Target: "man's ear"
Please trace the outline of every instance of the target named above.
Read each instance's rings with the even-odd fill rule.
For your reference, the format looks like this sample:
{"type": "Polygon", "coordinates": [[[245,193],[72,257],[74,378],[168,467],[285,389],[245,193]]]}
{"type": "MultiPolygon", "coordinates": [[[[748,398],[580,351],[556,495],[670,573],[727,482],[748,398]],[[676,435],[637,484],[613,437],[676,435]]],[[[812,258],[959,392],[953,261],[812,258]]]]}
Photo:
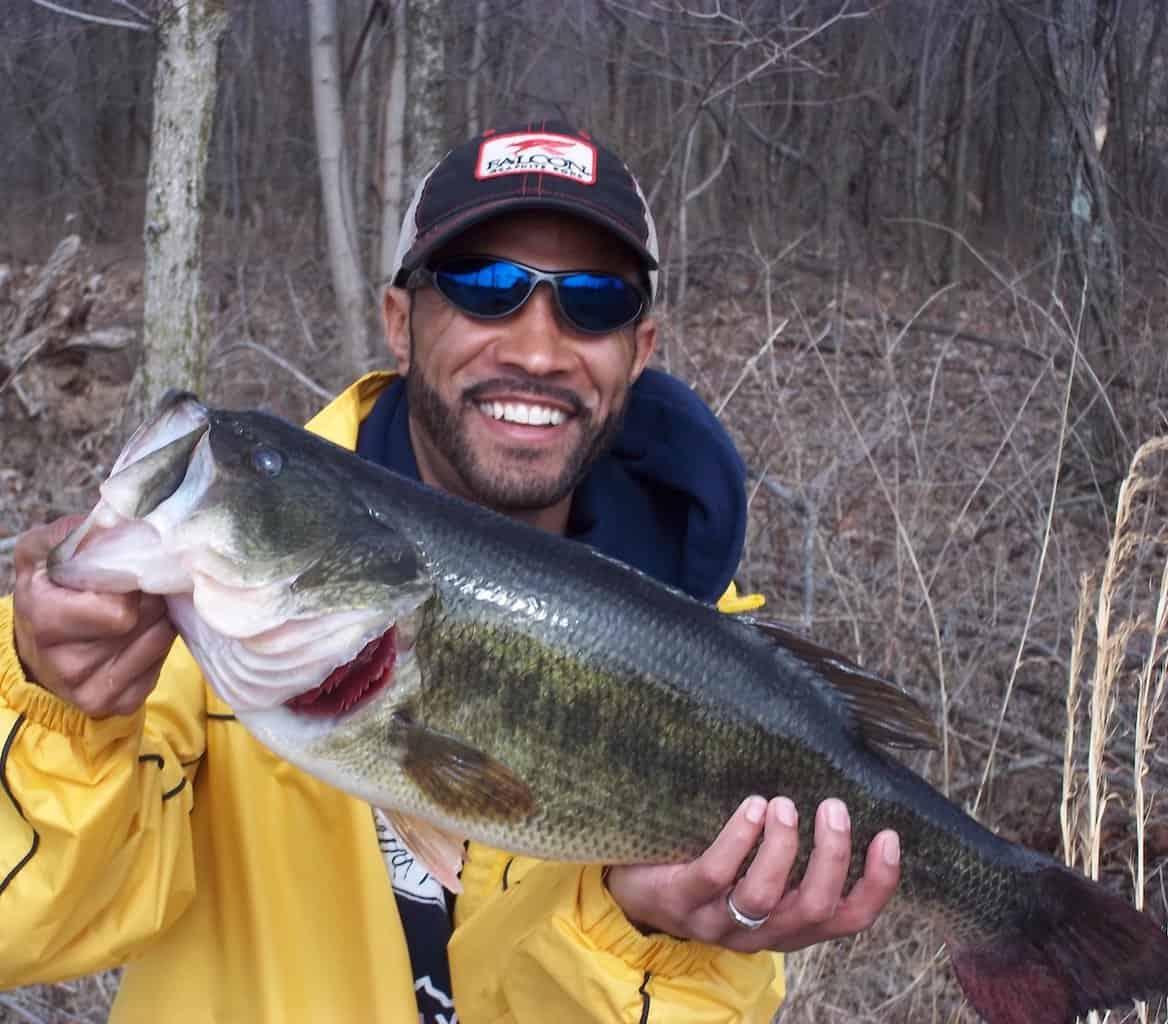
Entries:
{"type": "Polygon", "coordinates": [[[396,370],[403,375],[408,373],[410,360],[409,317],[411,298],[410,293],[402,288],[390,286],[384,289],[381,309],[384,334],[387,346],[394,358],[396,370]]]}
{"type": "Polygon", "coordinates": [[[652,317],[647,317],[634,325],[634,354],[629,381],[630,385],[637,380],[648,363],[655,350],[657,341],[657,323],[652,317]]]}

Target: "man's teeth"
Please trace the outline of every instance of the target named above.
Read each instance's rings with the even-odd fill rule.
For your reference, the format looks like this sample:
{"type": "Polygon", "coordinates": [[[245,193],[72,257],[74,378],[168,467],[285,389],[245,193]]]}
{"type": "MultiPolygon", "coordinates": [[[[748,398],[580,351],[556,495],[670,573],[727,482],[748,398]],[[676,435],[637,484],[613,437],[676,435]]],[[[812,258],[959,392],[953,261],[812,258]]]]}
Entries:
{"type": "Polygon", "coordinates": [[[564,422],[565,414],[560,410],[546,406],[523,403],[496,402],[483,402],[479,404],[480,411],[494,419],[523,424],[545,426],[545,425],[556,426],[564,422]]]}

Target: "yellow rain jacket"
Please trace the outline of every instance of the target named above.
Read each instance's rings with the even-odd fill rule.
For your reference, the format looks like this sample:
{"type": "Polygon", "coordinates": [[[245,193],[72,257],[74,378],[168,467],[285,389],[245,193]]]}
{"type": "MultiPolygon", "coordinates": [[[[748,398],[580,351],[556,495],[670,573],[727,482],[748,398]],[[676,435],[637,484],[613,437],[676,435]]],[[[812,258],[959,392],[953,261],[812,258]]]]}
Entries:
{"type": "MultiPolygon", "coordinates": [[[[24,678],[14,647],[11,597],[0,599],[0,988],[58,980],[128,963],[112,1016],[113,1022],[409,1022],[418,1019],[408,951],[369,807],[285,763],[254,741],[209,688],[181,640],[177,642],[145,707],[132,716],[94,720],[24,678]]],[[[458,1019],[465,1024],[482,1022],[653,1021],[769,1021],[783,997],[781,957],[748,955],[634,930],[603,886],[599,868],[516,857],[471,843],[449,953],[458,1019]]],[[[354,448],[359,424],[391,377],[376,373],[355,383],[309,424],[310,430],[354,448]]]]}

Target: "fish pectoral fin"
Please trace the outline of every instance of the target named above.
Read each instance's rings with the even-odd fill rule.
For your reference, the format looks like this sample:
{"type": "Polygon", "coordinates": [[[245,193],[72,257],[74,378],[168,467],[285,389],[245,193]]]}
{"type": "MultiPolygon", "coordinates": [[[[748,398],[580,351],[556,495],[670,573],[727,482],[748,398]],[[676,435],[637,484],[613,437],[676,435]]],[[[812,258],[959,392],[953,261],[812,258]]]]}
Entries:
{"type": "Polygon", "coordinates": [[[740,620],[746,622],[760,633],[774,646],[790,653],[815,670],[834,695],[845,707],[858,734],[866,741],[886,747],[905,749],[933,749],[940,744],[931,714],[915,699],[890,680],[871,672],[839,653],[816,643],[794,627],[778,621],[744,617],[740,620]]]}
{"type": "Polygon", "coordinates": [[[429,729],[414,721],[404,727],[403,736],[405,750],[402,765],[404,772],[444,813],[459,819],[517,822],[529,817],[535,809],[534,797],[528,785],[505,765],[465,742],[429,729]]]}
{"type": "Polygon", "coordinates": [[[428,822],[394,811],[385,810],[385,814],[403,842],[431,874],[449,891],[456,894],[461,893],[462,887],[459,875],[464,861],[465,848],[463,839],[428,822]]]}

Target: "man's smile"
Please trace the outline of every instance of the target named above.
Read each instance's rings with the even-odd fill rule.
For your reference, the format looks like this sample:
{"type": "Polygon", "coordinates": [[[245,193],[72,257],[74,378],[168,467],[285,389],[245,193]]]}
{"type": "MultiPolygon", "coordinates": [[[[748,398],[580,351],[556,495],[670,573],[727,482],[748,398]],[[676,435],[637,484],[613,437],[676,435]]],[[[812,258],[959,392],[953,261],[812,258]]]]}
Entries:
{"type": "Polygon", "coordinates": [[[489,417],[497,421],[536,426],[558,426],[566,420],[567,416],[561,409],[539,403],[516,401],[495,401],[477,402],[479,410],[489,417]]]}

